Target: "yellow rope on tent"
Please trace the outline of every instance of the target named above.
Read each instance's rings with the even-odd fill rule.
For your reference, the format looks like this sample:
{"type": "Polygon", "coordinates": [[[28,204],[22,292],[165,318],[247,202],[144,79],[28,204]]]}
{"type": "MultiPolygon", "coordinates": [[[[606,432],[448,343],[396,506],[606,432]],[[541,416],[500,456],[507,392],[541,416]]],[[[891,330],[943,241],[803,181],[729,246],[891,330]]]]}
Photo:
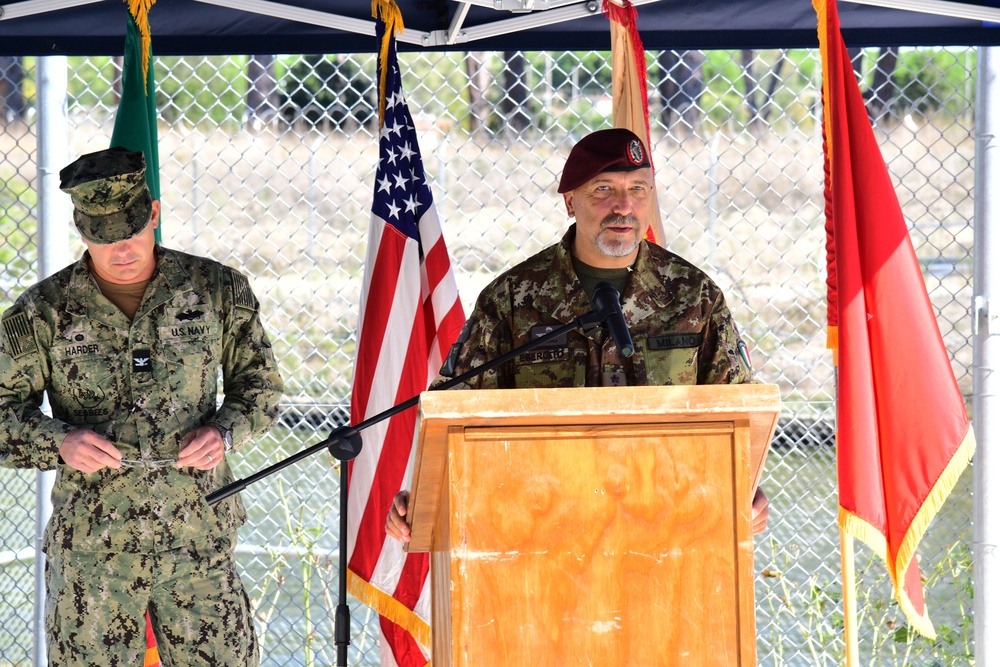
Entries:
{"type": "Polygon", "coordinates": [[[386,25],[379,50],[379,59],[382,64],[379,85],[379,127],[381,127],[384,120],[386,77],[387,73],[386,64],[390,39],[403,31],[404,27],[401,13],[394,0],[372,0],[372,17],[378,19],[381,15],[381,19],[386,25]]]}
{"type": "Polygon", "coordinates": [[[135,21],[141,35],[143,87],[148,96],[148,87],[147,83],[151,41],[151,37],[148,18],[149,9],[157,0],[122,0],[128,4],[129,12],[132,17],[135,21]]]}

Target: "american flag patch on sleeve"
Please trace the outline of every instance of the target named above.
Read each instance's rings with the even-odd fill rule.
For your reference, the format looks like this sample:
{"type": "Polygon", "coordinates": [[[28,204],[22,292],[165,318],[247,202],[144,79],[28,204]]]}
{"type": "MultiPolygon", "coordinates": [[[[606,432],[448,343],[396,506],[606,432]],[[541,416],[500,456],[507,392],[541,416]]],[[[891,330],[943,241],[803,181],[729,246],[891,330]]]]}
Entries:
{"type": "Polygon", "coordinates": [[[232,271],[232,281],[234,304],[237,307],[255,311],[257,310],[257,304],[248,280],[245,276],[237,271],[232,271]]]}
{"type": "Polygon", "coordinates": [[[30,353],[36,352],[37,347],[33,331],[26,314],[22,312],[16,312],[3,319],[2,323],[4,343],[8,353],[15,359],[30,353]]]}

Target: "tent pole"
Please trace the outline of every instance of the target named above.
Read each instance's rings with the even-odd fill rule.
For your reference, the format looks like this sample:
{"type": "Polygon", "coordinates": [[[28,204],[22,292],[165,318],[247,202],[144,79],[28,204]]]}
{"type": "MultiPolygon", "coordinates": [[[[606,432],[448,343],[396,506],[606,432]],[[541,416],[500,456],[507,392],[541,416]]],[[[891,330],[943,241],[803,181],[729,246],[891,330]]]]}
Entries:
{"type": "Polygon", "coordinates": [[[0,20],[9,20],[37,14],[41,14],[98,2],[102,0],[27,0],[19,3],[4,4],[0,9],[0,20]]]}
{"type": "Polygon", "coordinates": [[[958,18],[981,21],[991,21],[996,22],[1000,17],[1000,9],[984,6],[946,0],[841,0],[845,3],[873,6],[958,18]]]}
{"type": "Polygon", "coordinates": [[[1000,51],[996,47],[980,47],[978,51],[975,120],[976,151],[975,160],[973,356],[973,423],[978,442],[974,463],[973,556],[975,665],[1000,665],[1000,645],[996,630],[1000,625],[1000,560],[1000,490],[996,487],[1000,476],[1000,454],[997,450],[1000,425],[1000,267],[996,261],[1000,254],[1000,209],[993,200],[992,193],[1000,184],[1000,51]]]}
{"type": "MultiPolygon", "coordinates": [[[[37,137],[37,170],[38,215],[37,238],[38,258],[37,274],[39,280],[53,274],[68,263],[68,224],[69,216],[68,197],[59,190],[59,170],[68,163],[67,83],[68,79],[67,60],[65,56],[38,57],[36,65],[38,118],[36,127],[37,137]]],[[[51,492],[55,475],[54,471],[37,471],[36,475],[35,496],[36,501],[34,615],[33,665],[47,665],[44,616],[45,608],[44,555],[42,551],[43,534],[52,511],[51,492]]],[[[48,413],[47,399],[42,408],[48,413]]]]}

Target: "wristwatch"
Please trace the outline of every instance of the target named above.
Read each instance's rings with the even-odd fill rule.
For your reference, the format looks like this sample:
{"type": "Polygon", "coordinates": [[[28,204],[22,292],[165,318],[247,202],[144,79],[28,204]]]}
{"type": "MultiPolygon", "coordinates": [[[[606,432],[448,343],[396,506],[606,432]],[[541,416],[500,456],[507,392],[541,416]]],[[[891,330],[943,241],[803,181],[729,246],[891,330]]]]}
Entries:
{"type": "Polygon", "coordinates": [[[225,452],[231,452],[234,446],[234,438],[231,429],[225,427],[217,423],[211,423],[210,425],[218,429],[224,444],[225,452]]]}

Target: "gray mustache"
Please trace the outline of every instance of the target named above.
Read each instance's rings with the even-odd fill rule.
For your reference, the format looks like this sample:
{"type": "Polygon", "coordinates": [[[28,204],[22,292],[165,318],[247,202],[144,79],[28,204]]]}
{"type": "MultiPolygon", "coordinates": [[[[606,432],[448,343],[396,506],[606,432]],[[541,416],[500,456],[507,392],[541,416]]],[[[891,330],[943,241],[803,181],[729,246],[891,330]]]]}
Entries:
{"type": "Polygon", "coordinates": [[[602,229],[612,226],[617,226],[625,224],[635,227],[638,227],[639,223],[636,217],[629,215],[611,214],[602,221],[602,229]]]}

